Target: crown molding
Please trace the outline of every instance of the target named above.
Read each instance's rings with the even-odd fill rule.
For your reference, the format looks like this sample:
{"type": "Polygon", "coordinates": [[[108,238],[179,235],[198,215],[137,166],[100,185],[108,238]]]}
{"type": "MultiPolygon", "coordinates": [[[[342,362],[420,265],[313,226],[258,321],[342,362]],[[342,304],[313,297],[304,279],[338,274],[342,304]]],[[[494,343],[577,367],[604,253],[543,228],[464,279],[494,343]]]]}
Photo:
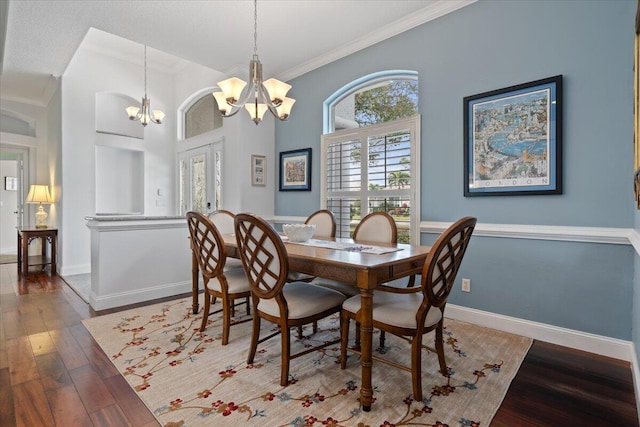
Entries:
{"type": "Polygon", "coordinates": [[[418,26],[433,20],[476,2],[478,0],[439,0],[430,4],[426,7],[407,17],[395,21],[367,35],[345,43],[339,48],[292,68],[286,72],[278,74],[277,78],[287,81],[330,63],[344,57],[418,26]]]}

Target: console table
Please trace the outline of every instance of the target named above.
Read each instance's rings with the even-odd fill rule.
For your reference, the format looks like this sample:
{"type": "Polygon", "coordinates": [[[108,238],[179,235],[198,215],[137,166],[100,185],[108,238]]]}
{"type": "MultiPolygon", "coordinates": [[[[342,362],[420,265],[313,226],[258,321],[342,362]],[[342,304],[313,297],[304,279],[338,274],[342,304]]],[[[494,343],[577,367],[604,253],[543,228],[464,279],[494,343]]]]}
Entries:
{"type": "Polygon", "coordinates": [[[30,266],[40,266],[43,268],[47,265],[51,265],[51,275],[57,275],[56,252],[57,254],[57,234],[58,230],[55,228],[35,228],[17,227],[17,234],[18,260],[18,275],[27,274],[30,266]],[[29,256],[29,245],[33,239],[41,239],[41,255],[29,256]],[[47,257],[47,241],[50,245],[50,257],[47,257]]]}

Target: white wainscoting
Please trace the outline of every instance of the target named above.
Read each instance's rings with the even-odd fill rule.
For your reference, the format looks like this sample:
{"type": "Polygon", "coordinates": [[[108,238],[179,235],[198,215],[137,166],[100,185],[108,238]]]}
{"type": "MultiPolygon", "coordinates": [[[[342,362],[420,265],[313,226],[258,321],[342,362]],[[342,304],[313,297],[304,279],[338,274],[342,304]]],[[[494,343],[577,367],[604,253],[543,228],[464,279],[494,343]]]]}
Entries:
{"type": "Polygon", "coordinates": [[[88,219],[87,225],[91,231],[91,283],[90,304],[94,310],[101,310],[184,293],[191,291],[191,277],[192,253],[190,249],[188,228],[185,217],[119,217],[105,218],[93,217],[88,219]]]}

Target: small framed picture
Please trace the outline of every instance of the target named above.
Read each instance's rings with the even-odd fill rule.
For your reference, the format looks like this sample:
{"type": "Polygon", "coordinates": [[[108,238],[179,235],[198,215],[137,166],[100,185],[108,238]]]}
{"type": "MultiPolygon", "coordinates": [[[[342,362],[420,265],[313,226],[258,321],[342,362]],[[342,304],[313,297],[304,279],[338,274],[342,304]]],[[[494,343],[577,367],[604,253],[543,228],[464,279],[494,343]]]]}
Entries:
{"type": "Polygon", "coordinates": [[[288,151],[280,153],[280,166],[279,191],[311,191],[311,148],[288,151]]]}
{"type": "Polygon", "coordinates": [[[464,196],[531,195],[562,194],[562,75],[496,90],[464,98],[464,196]]]}
{"type": "Polygon", "coordinates": [[[252,155],[251,158],[252,184],[252,186],[266,186],[266,176],[267,172],[266,165],[266,156],[252,155]]]}
{"type": "Polygon", "coordinates": [[[17,191],[17,179],[18,178],[14,177],[5,176],[4,187],[5,190],[10,191],[17,191]]]}

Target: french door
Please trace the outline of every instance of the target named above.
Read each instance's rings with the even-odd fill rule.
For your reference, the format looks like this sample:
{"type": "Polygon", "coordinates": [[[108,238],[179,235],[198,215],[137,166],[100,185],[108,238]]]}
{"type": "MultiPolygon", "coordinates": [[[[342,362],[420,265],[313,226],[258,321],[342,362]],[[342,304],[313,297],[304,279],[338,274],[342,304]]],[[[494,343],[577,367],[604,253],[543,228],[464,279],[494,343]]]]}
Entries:
{"type": "Polygon", "coordinates": [[[182,152],[178,154],[179,168],[179,194],[180,214],[184,215],[189,211],[195,211],[206,214],[220,207],[220,175],[221,153],[219,144],[210,144],[205,146],[182,152]]]}

